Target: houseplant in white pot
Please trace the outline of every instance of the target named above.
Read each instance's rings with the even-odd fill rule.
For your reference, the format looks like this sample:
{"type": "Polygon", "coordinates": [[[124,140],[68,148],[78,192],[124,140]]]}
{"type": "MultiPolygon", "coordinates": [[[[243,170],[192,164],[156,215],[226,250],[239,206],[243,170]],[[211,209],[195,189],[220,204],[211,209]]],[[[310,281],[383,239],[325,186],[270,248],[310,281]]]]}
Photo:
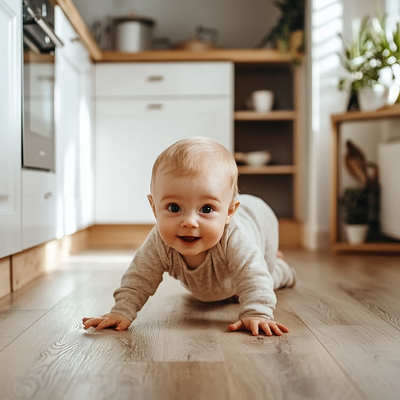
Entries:
{"type": "Polygon", "coordinates": [[[370,111],[378,109],[388,104],[392,104],[397,100],[399,93],[399,86],[395,75],[396,67],[400,67],[400,24],[397,24],[395,31],[391,34],[386,32],[386,16],[371,19],[367,15],[361,22],[353,20],[353,38],[351,42],[342,37],[344,48],[344,55],[340,55],[343,65],[351,75],[340,80],[338,89],[350,91],[350,99],[354,100],[356,96],[358,101],[356,105],[350,101],[348,110],[357,109],[358,105],[362,111],[370,111]]]}
{"type": "Polygon", "coordinates": [[[342,199],[342,204],[344,215],[345,229],[347,241],[352,244],[359,244],[364,243],[368,233],[368,216],[369,212],[368,191],[363,188],[356,188],[347,188],[344,192],[342,199]]]}

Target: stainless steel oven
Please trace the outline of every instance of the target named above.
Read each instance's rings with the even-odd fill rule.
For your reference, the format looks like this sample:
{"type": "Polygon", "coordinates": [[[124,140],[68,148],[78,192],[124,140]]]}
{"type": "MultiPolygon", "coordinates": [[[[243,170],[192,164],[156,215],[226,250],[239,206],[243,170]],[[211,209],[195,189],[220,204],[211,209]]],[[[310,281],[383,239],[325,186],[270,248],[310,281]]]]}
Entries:
{"type": "Polygon", "coordinates": [[[54,33],[54,7],[49,0],[23,0],[23,45],[24,51],[23,62],[23,111],[22,164],[26,168],[54,171],[55,161],[54,103],[54,54],[55,47],[64,45],[54,33]]]}

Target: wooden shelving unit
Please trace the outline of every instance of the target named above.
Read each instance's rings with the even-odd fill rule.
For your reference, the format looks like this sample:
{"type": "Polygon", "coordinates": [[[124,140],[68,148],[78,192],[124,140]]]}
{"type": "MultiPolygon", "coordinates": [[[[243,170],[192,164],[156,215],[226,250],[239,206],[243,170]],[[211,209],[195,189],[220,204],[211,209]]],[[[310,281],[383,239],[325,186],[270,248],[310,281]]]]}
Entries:
{"type": "Polygon", "coordinates": [[[339,229],[340,224],[338,208],[339,188],[339,172],[338,174],[339,158],[340,130],[342,124],[348,122],[375,120],[381,120],[389,118],[400,118],[400,105],[395,105],[375,111],[367,112],[356,111],[333,115],[331,116],[333,137],[332,154],[332,187],[331,210],[331,227],[330,234],[332,250],[337,251],[375,252],[391,252],[400,253],[400,243],[396,242],[368,242],[361,244],[355,245],[344,242],[340,240],[339,229]]]}
{"type": "Polygon", "coordinates": [[[272,155],[272,164],[263,166],[251,166],[247,165],[239,166],[239,184],[241,192],[257,195],[265,200],[272,208],[280,219],[280,230],[291,230],[293,242],[301,245],[302,239],[302,231],[300,211],[300,163],[299,144],[300,140],[299,115],[298,71],[287,61],[281,60],[279,66],[266,60],[262,63],[235,63],[235,152],[246,152],[260,150],[268,150],[272,155]],[[273,91],[275,98],[273,110],[267,114],[245,109],[251,93],[256,90],[269,90],[273,91]]]}

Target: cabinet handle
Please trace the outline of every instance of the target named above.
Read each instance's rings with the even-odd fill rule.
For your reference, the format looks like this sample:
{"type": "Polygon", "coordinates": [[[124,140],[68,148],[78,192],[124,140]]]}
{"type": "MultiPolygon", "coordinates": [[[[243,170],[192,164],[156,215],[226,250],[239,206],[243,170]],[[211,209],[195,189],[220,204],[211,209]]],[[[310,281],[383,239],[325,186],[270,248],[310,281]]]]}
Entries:
{"type": "Polygon", "coordinates": [[[164,80],[164,76],[160,75],[152,75],[154,76],[149,76],[147,79],[148,82],[160,82],[164,80]]]}
{"type": "Polygon", "coordinates": [[[54,76],[50,76],[42,75],[41,76],[37,76],[37,80],[40,81],[46,81],[53,82],[55,81],[54,76]]]}
{"type": "Polygon", "coordinates": [[[0,201],[7,201],[9,197],[9,195],[4,194],[0,194],[0,201]]]}
{"type": "Polygon", "coordinates": [[[147,105],[147,109],[152,110],[161,110],[163,108],[163,104],[161,103],[152,103],[147,105]]]}
{"type": "Polygon", "coordinates": [[[44,198],[47,199],[51,197],[52,196],[52,192],[48,192],[44,194],[44,198]]]}
{"type": "Polygon", "coordinates": [[[69,40],[73,43],[74,42],[81,42],[81,41],[80,37],[75,37],[73,38],[72,38],[69,40]]]}

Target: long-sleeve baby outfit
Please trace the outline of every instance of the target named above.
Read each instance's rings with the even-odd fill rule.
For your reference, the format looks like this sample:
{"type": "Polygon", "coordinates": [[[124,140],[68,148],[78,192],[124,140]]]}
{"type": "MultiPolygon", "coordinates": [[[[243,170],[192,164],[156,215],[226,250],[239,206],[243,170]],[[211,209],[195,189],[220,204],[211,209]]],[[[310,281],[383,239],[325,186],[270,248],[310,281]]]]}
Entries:
{"type": "Polygon", "coordinates": [[[133,322],[138,313],[150,296],[154,294],[161,281],[164,272],[179,280],[197,299],[208,302],[224,300],[236,294],[240,302],[239,319],[251,316],[272,319],[276,303],[274,289],[293,284],[294,279],[291,268],[282,260],[277,260],[278,242],[278,223],[275,215],[268,205],[258,198],[250,195],[240,195],[238,199],[241,203],[230,223],[226,226],[219,243],[208,251],[205,261],[195,269],[188,267],[183,258],[176,250],[166,245],[160,236],[156,225],[142,246],[136,253],[130,266],[123,276],[121,287],[114,292],[115,304],[111,311],[125,316],[133,322]]]}

